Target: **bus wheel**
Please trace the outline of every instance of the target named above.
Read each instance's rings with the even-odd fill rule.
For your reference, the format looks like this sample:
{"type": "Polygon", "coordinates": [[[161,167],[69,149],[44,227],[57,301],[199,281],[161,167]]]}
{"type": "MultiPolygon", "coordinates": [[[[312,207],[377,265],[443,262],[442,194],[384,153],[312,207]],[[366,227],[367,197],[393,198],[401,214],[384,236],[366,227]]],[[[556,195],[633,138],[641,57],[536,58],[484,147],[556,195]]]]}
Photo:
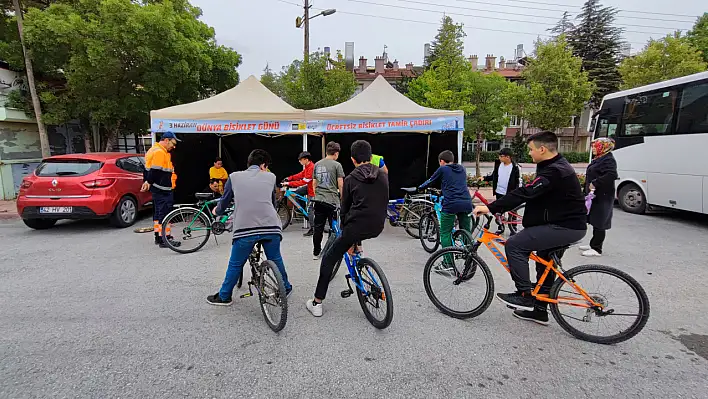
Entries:
{"type": "Polygon", "coordinates": [[[620,188],[618,198],[620,207],[626,212],[636,214],[645,214],[647,207],[646,197],[640,187],[633,183],[628,183],[620,188]]]}

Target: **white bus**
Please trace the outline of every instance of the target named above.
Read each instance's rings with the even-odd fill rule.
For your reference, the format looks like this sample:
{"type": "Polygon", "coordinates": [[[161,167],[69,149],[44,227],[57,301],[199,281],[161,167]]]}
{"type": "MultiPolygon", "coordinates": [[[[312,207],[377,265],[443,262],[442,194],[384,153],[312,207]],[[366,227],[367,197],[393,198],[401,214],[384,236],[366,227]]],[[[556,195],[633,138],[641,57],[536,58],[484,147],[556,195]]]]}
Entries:
{"type": "Polygon", "coordinates": [[[708,214],[708,72],[703,72],[608,95],[603,99],[595,125],[594,137],[612,137],[617,144],[614,153],[618,166],[617,197],[620,205],[625,211],[633,213],[644,213],[650,205],[708,214]]]}

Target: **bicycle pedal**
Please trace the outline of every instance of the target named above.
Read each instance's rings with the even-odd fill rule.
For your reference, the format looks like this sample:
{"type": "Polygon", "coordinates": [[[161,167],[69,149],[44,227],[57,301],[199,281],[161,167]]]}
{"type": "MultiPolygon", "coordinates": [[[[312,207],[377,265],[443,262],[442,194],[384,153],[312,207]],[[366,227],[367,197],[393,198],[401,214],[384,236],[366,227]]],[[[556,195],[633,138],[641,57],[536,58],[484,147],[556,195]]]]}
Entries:
{"type": "Polygon", "coordinates": [[[249,292],[247,293],[245,293],[240,296],[241,299],[246,298],[253,296],[253,294],[249,292]]]}
{"type": "Polygon", "coordinates": [[[343,298],[347,298],[353,294],[353,290],[349,289],[350,290],[343,290],[341,293],[341,297],[343,298]]]}

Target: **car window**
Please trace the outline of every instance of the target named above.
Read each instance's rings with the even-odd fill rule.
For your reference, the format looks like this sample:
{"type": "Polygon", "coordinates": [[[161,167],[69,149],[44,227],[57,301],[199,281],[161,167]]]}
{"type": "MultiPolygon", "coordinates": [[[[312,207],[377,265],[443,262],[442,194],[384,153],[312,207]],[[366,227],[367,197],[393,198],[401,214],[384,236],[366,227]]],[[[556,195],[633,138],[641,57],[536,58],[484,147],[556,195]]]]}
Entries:
{"type": "Polygon", "coordinates": [[[116,166],[121,169],[129,172],[136,173],[143,173],[143,167],[139,160],[135,157],[129,157],[127,158],[121,158],[116,161],[116,166]]]}
{"type": "Polygon", "coordinates": [[[45,177],[68,176],[81,176],[89,174],[99,170],[103,166],[101,162],[90,160],[84,160],[76,159],[72,160],[68,159],[63,159],[59,160],[48,160],[41,163],[37,168],[35,172],[36,176],[45,177]]]}
{"type": "Polygon", "coordinates": [[[139,166],[140,171],[141,173],[145,171],[145,161],[144,157],[133,157],[133,158],[137,163],[139,166]]]}

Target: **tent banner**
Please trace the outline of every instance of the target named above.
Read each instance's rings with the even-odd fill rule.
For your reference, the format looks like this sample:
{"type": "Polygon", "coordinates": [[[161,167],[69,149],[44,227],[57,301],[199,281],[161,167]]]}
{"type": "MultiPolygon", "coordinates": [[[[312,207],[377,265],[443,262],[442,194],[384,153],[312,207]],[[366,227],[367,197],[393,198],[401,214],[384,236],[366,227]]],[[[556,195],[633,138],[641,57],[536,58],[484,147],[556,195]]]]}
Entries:
{"type": "Polygon", "coordinates": [[[316,130],[308,129],[316,126],[313,124],[307,124],[300,121],[273,121],[231,120],[193,120],[171,119],[152,119],[151,124],[152,131],[158,132],[171,131],[175,133],[258,133],[262,132],[269,133],[301,133],[312,132],[316,130]]]}
{"type": "MultiPolygon", "coordinates": [[[[400,132],[439,131],[455,131],[464,130],[464,121],[463,117],[452,116],[454,117],[411,118],[389,119],[359,120],[330,120],[318,121],[316,131],[328,133],[355,132],[400,132]]],[[[313,123],[311,120],[308,124],[313,123]]]]}

